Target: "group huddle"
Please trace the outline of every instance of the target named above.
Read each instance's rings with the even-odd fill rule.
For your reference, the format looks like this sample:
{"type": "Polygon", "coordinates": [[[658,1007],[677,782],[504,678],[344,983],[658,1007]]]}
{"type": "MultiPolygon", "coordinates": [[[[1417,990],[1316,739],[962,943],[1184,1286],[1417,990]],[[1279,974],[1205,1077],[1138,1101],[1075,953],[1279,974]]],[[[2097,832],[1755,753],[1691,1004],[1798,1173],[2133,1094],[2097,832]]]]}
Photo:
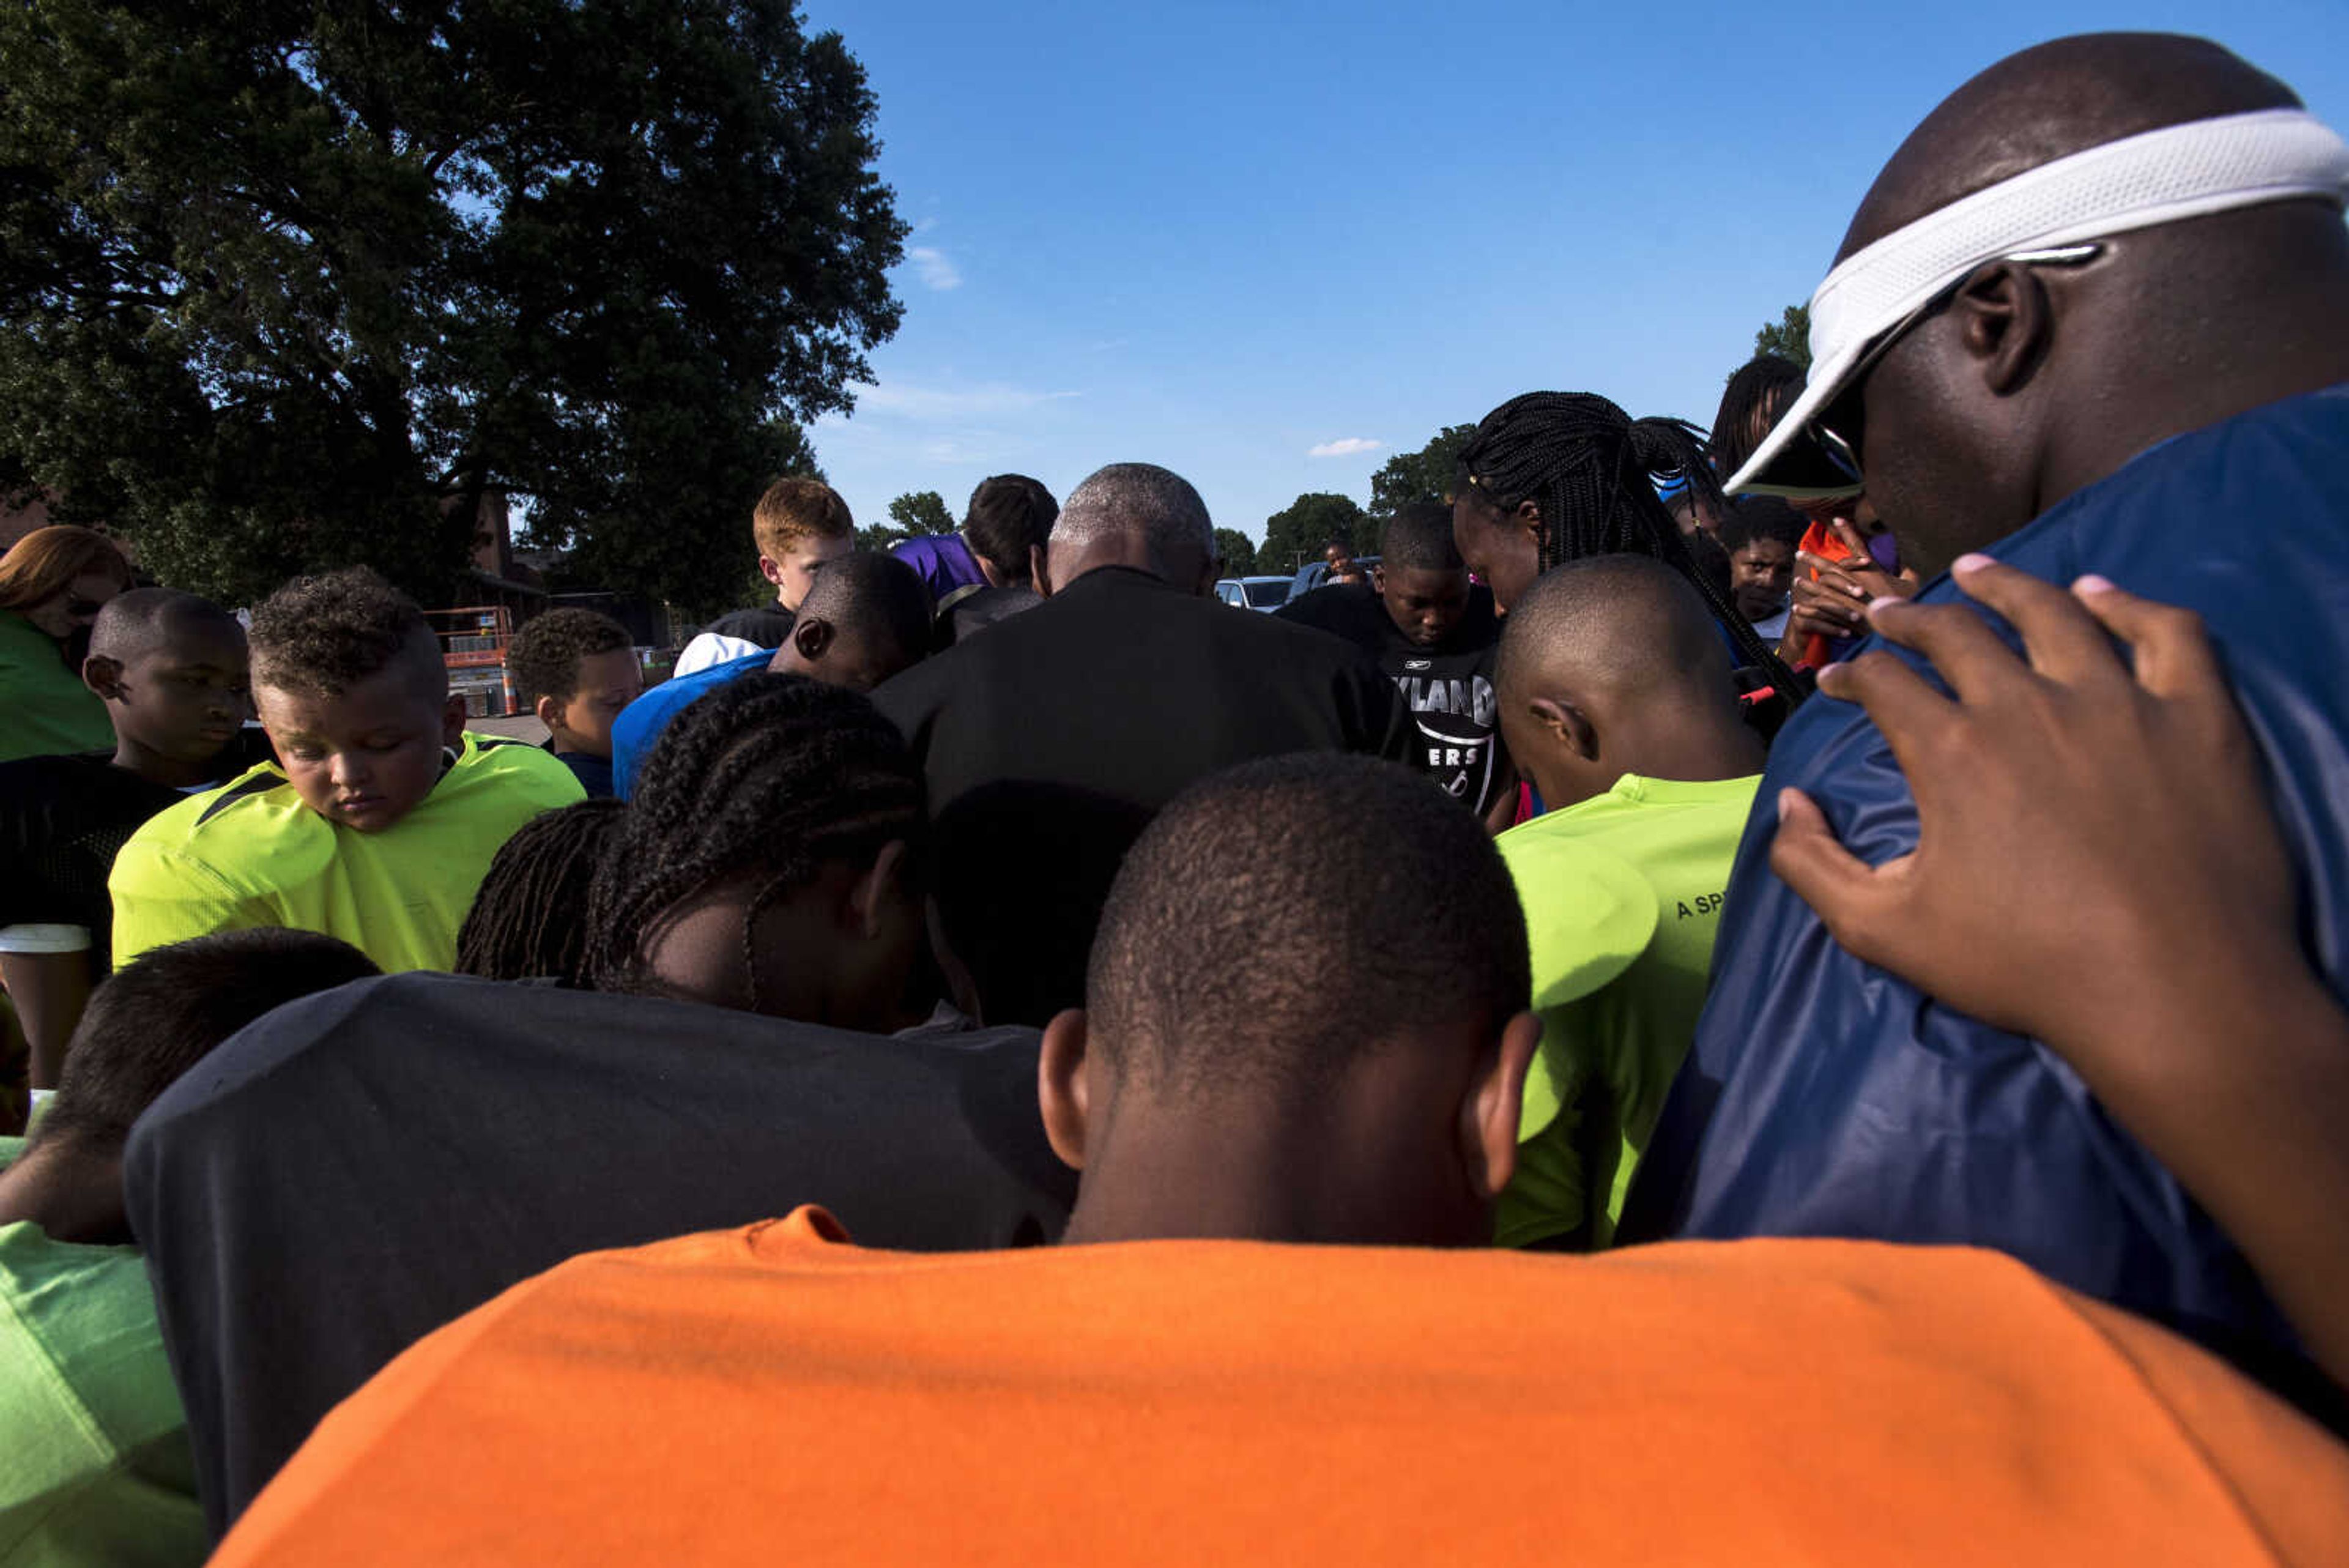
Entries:
{"type": "Polygon", "coordinates": [[[424,612],[365,566],[298,578],[241,617],[136,575],[102,533],[41,528],[0,560],[0,967],[27,1051],[0,1154],[0,1563],[1243,1560],[2196,1561],[2349,1561],[2349,149],[2276,81],[2199,39],[2098,34],[2027,49],[1960,88],[1888,162],[1814,303],[1813,364],[1744,367],[1708,432],[1578,391],[1508,398],[1463,446],[1450,495],[1386,519],[1377,560],[1265,615],[1218,602],[1213,520],[1185,480],[1148,462],[1104,466],[1059,500],[1025,475],[988,479],[956,534],[870,553],[821,480],[778,481],[751,517],[770,602],[713,621],[653,687],[620,624],[570,607],[523,623],[508,666],[547,743],[472,733],[424,612]]]}

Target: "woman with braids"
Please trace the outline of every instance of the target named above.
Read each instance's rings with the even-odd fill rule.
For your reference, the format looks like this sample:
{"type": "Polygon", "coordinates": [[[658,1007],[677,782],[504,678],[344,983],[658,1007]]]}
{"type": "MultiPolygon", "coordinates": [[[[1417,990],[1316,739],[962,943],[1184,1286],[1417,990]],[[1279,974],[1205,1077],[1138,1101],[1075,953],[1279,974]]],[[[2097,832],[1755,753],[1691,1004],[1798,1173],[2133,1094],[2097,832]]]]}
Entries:
{"type": "Polygon", "coordinates": [[[1537,576],[1562,562],[1607,554],[1634,554],[1661,561],[1695,586],[1736,650],[1738,663],[1758,668],[1780,692],[1798,691],[1773,651],[1751,629],[1714,576],[1701,570],[1655,483],[1683,480],[1699,502],[1720,509],[1723,497],[1697,429],[1682,420],[1662,418],[1632,419],[1614,403],[1595,394],[1543,391],[1518,396],[1487,414],[1459,454],[1454,493],[1454,534],[1460,552],[1505,609],[1521,598],[1537,576]]]}
{"type": "Polygon", "coordinates": [[[586,909],[595,873],[608,855],[621,821],[622,801],[600,795],[543,814],[518,829],[495,856],[458,936],[455,972],[496,981],[551,979],[567,987],[585,988],[586,909]]]}
{"type": "Polygon", "coordinates": [[[899,732],[862,694],[802,677],[751,671],[698,700],[670,722],[646,763],[592,883],[584,970],[595,989],[657,994],[867,1033],[887,1033],[923,1023],[937,999],[925,927],[926,797],[920,772],[899,732]]]}

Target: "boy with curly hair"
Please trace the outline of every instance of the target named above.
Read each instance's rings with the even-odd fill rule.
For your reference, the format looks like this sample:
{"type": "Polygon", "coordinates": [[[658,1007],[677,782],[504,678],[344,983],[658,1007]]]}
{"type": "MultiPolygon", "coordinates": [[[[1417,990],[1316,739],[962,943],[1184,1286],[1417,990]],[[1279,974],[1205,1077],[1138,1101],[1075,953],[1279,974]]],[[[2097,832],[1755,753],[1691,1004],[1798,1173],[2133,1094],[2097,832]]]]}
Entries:
{"type": "Polygon", "coordinates": [[[110,878],[117,966],[153,947],[219,930],[274,925],[322,932],[351,942],[387,971],[450,968],[459,928],[494,854],[515,830],[541,812],[584,797],[569,768],[529,743],[467,733],[436,639],[418,606],[370,570],[352,568],[294,580],[254,610],[250,629],[253,700],[278,759],[150,818],[119,854],[110,878]]]}
{"type": "Polygon", "coordinates": [[[569,767],[592,798],[613,795],[613,722],[644,690],[642,670],[627,629],[611,617],[580,607],[561,607],[535,616],[513,636],[506,662],[518,697],[549,730],[548,750],[569,767]]]}

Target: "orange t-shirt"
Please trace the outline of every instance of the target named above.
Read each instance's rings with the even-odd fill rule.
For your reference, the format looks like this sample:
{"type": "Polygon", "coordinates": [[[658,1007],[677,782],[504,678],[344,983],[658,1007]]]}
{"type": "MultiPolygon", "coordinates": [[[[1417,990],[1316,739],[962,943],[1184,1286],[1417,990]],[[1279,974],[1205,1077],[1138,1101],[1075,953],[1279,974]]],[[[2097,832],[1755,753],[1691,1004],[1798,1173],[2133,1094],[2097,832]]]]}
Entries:
{"type": "Polygon", "coordinates": [[[1181,1241],[934,1256],[856,1250],[818,1210],[777,1222],[574,1259],[423,1340],[333,1413],[232,1532],[219,1565],[845,1562],[1415,1564],[1625,1563],[2349,1563],[2349,1449],[2196,1347],[1984,1251],[1813,1240],[1668,1244],[1590,1258],[1181,1241]]]}

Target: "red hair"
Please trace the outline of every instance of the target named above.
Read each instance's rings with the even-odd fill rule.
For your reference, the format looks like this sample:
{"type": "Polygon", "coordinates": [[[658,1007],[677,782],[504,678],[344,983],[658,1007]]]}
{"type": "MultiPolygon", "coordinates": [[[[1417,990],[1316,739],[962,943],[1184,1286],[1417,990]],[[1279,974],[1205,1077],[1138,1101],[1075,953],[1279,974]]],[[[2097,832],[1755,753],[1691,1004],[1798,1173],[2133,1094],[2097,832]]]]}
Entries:
{"type": "Polygon", "coordinates": [[[0,556],[0,609],[20,609],[42,604],[66,591],[75,577],[103,571],[126,587],[133,581],[130,567],[118,546],[106,535],[80,525],[57,524],[35,529],[0,556]]]}

